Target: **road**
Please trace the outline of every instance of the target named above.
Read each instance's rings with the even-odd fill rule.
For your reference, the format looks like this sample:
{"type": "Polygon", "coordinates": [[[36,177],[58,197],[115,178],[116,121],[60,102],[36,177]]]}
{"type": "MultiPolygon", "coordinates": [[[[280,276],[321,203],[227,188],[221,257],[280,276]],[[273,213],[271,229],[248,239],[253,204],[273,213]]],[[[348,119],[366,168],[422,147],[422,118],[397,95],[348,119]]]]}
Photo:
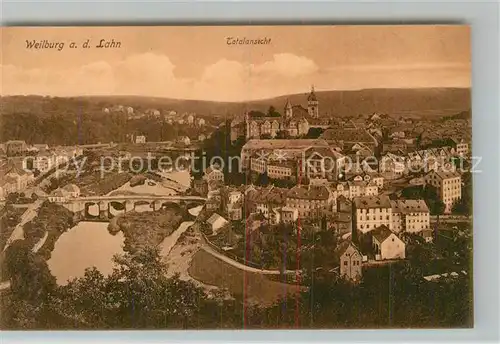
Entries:
{"type": "Polygon", "coordinates": [[[16,240],[24,239],[24,231],[23,226],[28,222],[32,220],[37,214],[39,208],[44,201],[40,199],[29,205],[31,206],[25,211],[21,217],[21,221],[15,228],[11,234],[4,247],[3,251],[5,251],[12,242],[16,240]]]}
{"type": "MultiPolygon", "coordinates": [[[[203,245],[201,248],[208,253],[217,258],[241,270],[256,273],[267,275],[280,275],[280,270],[269,270],[254,268],[238,262],[216,251],[211,247],[204,241],[203,245]]],[[[295,273],[295,270],[286,270],[285,273],[288,274],[295,273]]]]}

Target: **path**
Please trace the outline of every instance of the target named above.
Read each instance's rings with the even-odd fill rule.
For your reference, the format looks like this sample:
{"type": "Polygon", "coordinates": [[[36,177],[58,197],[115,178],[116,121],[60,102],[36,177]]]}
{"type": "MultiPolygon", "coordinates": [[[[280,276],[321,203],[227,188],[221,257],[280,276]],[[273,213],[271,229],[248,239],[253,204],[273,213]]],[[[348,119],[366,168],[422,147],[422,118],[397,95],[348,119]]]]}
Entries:
{"type": "Polygon", "coordinates": [[[161,250],[160,255],[163,257],[167,257],[181,235],[183,233],[195,222],[191,221],[186,221],[181,223],[177,229],[170,235],[165,238],[160,245],[161,250]]]}
{"type": "Polygon", "coordinates": [[[6,290],[10,288],[11,284],[10,280],[8,281],[0,282],[0,291],[6,290]]]}
{"type": "MultiPolygon", "coordinates": [[[[244,270],[250,272],[262,274],[267,275],[280,275],[282,271],[278,270],[269,270],[254,268],[238,262],[216,251],[206,243],[204,239],[203,240],[204,242],[201,248],[213,256],[239,269],[244,270]]],[[[285,273],[288,274],[296,273],[296,270],[286,270],[285,273]]]]}
{"type": "Polygon", "coordinates": [[[48,231],[45,231],[45,233],[43,237],[36,243],[32,249],[32,252],[35,253],[36,253],[42,248],[46,241],[48,237],[48,231]]]}
{"type": "Polygon", "coordinates": [[[21,221],[15,228],[11,234],[4,247],[3,251],[5,251],[12,242],[16,240],[24,239],[24,231],[23,226],[28,222],[32,220],[37,214],[39,208],[44,201],[40,199],[30,205],[26,211],[25,211],[21,217],[21,221]]]}

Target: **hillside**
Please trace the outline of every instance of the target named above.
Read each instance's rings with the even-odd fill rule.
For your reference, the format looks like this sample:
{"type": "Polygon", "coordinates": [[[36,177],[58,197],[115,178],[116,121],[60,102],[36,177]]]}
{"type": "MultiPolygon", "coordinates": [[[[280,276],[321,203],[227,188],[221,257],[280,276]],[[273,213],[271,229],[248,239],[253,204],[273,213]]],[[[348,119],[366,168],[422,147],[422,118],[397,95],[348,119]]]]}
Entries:
{"type": "MultiPolygon", "coordinates": [[[[316,92],[320,105],[320,113],[338,116],[345,116],[363,114],[370,114],[374,112],[386,113],[394,116],[405,115],[416,115],[420,116],[437,115],[452,115],[471,108],[470,89],[448,88],[423,88],[421,89],[368,89],[353,91],[326,91],[316,92]]],[[[129,105],[135,107],[151,107],[168,108],[180,112],[193,112],[204,114],[220,115],[241,113],[246,109],[264,111],[271,105],[280,111],[288,99],[294,104],[306,105],[307,93],[301,93],[262,100],[243,102],[219,102],[162,98],[130,96],[98,97],[84,97],[84,99],[102,103],[129,105]]]]}
{"type": "MultiPolygon", "coordinates": [[[[403,115],[429,116],[436,115],[453,115],[470,109],[471,105],[470,89],[460,88],[424,88],[420,89],[368,89],[352,91],[326,91],[316,92],[320,105],[320,113],[338,116],[345,116],[363,114],[370,114],[374,112],[385,113],[396,116],[403,115]]],[[[66,98],[33,96],[16,96],[0,98],[2,103],[1,113],[24,112],[50,112],[61,106],[68,111],[72,110],[77,113],[88,111],[98,111],[102,108],[120,104],[144,110],[150,108],[156,108],[162,110],[174,110],[180,113],[187,112],[195,112],[201,115],[217,115],[221,116],[241,114],[245,109],[264,111],[272,104],[280,113],[288,98],[294,104],[306,106],[307,93],[301,93],[262,100],[243,102],[220,102],[135,96],[90,96],[66,98]]]]}
{"type": "MultiPolygon", "coordinates": [[[[105,114],[101,109],[118,105],[131,106],[138,112],[153,108],[163,111],[174,110],[181,114],[185,112],[194,112],[214,123],[219,123],[223,116],[231,120],[234,116],[243,114],[245,109],[266,112],[271,104],[281,113],[287,98],[295,105],[307,106],[307,93],[303,93],[243,103],[188,100],[134,96],[92,96],[78,97],[8,96],[0,97],[0,141],[15,139],[22,139],[28,142],[45,142],[51,144],[67,144],[105,142],[111,141],[122,142],[129,132],[142,132],[147,134],[150,141],[175,139],[176,135],[186,135],[181,129],[165,123],[143,119],[129,122],[123,113],[113,113],[105,114]],[[209,117],[221,117],[213,120],[209,117]]],[[[317,97],[320,103],[320,114],[331,116],[356,116],[360,114],[384,113],[394,116],[413,116],[442,118],[446,116],[466,116],[471,107],[470,89],[430,88],[428,89],[370,89],[355,91],[331,91],[317,92],[317,97]]]]}

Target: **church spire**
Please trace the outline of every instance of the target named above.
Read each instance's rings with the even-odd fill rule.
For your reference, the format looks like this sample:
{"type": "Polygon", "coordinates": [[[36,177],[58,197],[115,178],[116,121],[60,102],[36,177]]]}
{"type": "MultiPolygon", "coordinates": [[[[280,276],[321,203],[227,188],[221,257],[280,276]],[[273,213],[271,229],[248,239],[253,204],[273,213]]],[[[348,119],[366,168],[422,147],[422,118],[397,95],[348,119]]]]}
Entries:
{"type": "Polygon", "coordinates": [[[308,113],[310,117],[317,118],[319,117],[319,103],[316,96],[314,88],[314,84],[311,87],[311,92],[308,97],[307,99],[308,103],[308,113]]]}
{"type": "Polygon", "coordinates": [[[285,118],[290,119],[292,116],[293,118],[293,110],[292,105],[289,100],[288,98],[285,105],[285,118]]]}
{"type": "Polygon", "coordinates": [[[311,91],[308,97],[308,101],[317,101],[316,95],[315,92],[314,85],[311,86],[311,91]]]}

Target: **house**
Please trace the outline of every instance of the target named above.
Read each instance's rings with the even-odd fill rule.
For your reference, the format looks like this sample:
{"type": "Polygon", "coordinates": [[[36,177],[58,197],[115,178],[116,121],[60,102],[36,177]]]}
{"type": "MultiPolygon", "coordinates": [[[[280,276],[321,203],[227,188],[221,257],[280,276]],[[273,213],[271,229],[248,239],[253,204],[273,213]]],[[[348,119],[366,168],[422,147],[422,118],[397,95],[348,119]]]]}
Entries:
{"type": "Polygon", "coordinates": [[[66,191],[70,198],[78,198],[80,195],[80,191],[79,187],[74,184],[69,184],[65,186],[62,189],[66,191]]]}
{"type": "Polygon", "coordinates": [[[34,177],[33,173],[18,166],[18,165],[23,163],[22,161],[14,162],[13,160],[9,160],[7,163],[0,167],[0,179],[2,182],[1,190],[2,198],[5,198],[9,193],[18,192],[23,190],[30,184],[34,181],[34,177]]]}
{"type": "Polygon", "coordinates": [[[297,221],[298,217],[298,210],[294,208],[290,208],[290,207],[285,206],[281,208],[281,221],[284,223],[294,223],[297,221]]]}
{"type": "Polygon", "coordinates": [[[350,241],[344,241],[337,247],[336,251],[336,255],[339,260],[339,266],[340,276],[350,281],[359,281],[362,276],[362,266],[363,256],[358,248],[350,241]]]}
{"type": "Polygon", "coordinates": [[[469,152],[469,146],[467,142],[465,140],[461,139],[454,138],[452,140],[456,153],[460,156],[467,156],[467,155],[469,152]]]}
{"type": "Polygon", "coordinates": [[[392,214],[392,230],[397,233],[402,231],[412,233],[418,233],[430,229],[430,215],[428,207],[424,200],[391,200],[392,214]]]}
{"type": "Polygon", "coordinates": [[[207,220],[207,224],[209,225],[212,230],[213,235],[216,235],[220,228],[221,229],[226,223],[227,225],[228,221],[217,213],[213,213],[207,220]]]}
{"type": "Polygon", "coordinates": [[[436,190],[438,196],[445,205],[444,213],[450,213],[452,209],[453,205],[461,199],[461,190],[462,182],[460,174],[456,172],[448,172],[432,170],[424,177],[426,187],[428,185],[433,186],[436,190]]]}
{"type": "Polygon", "coordinates": [[[391,153],[387,153],[380,159],[379,170],[383,175],[389,179],[396,179],[402,177],[407,171],[406,165],[406,161],[405,157],[391,153]]]}
{"type": "Polygon", "coordinates": [[[185,137],[181,137],[179,140],[179,142],[185,145],[190,145],[191,141],[189,137],[187,136],[183,136],[185,137]]]}
{"type": "Polygon", "coordinates": [[[204,197],[207,195],[208,191],[208,185],[207,180],[203,179],[194,179],[193,182],[193,188],[195,192],[204,197]]]}
{"type": "Polygon", "coordinates": [[[383,195],[381,196],[373,196],[355,197],[353,200],[353,205],[352,209],[353,215],[353,229],[361,232],[364,234],[382,225],[387,226],[390,230],[392,227],[392,209],[390,200],[388,196],[383,195]]]}
{"type": "Polygon", "coordinates": [[[80,196],[80,190],[77,185],[71,184],[66,185],[66,186],[59,188],[55,190],[48,196],[48,200],[51,202],[65,202],[69,199],[71,198],[75,198],[80,196]]]}
{"type": "Polygon", "coordinates": [[[135,138],[135,143],[138,144],[142,144],[146,143],[146,136],[142,135],[137,135],[135,138]]]}
{"type": "Polygon", "coordinates": [[[209,183],[212,181],[218,181],[223,183],[224,181],[224,174],[222,170],[216,165],[215,165],[208,167],[204,172],[204,174],[203,179],[207,181],[209,183]]]}
{"type": "Polygon", "coordinates": [[[7,197],[8,194],[12,193],[17,192],[17,179],[12,177],[4,177],[0,178],[0,199],[3,200],[7,197]]]}
{"type": "Polygon", "coordinates": [[[197,120],[197,124],[199,127],[203,127],[205,124],[206,123],[204,119],[200,118],[198,119],[197,120]]]}
{"type": "Polygon", "coordinates": [[[27,150],[27,146],[24,140],[11,140],[11,141],[7,141],[5,144],[5,149],[7,156],[14,156],[22,154],[26,152],[27,150]]]}
{"type": "Polygon", "coordinates": [[[375,260],[400,259],[405,259],[405,243],[394,233],[387,227],[387,226],[383,225],[378,227],[371,232],[372,238],[372,244],[375,255],[375,260]]]}

